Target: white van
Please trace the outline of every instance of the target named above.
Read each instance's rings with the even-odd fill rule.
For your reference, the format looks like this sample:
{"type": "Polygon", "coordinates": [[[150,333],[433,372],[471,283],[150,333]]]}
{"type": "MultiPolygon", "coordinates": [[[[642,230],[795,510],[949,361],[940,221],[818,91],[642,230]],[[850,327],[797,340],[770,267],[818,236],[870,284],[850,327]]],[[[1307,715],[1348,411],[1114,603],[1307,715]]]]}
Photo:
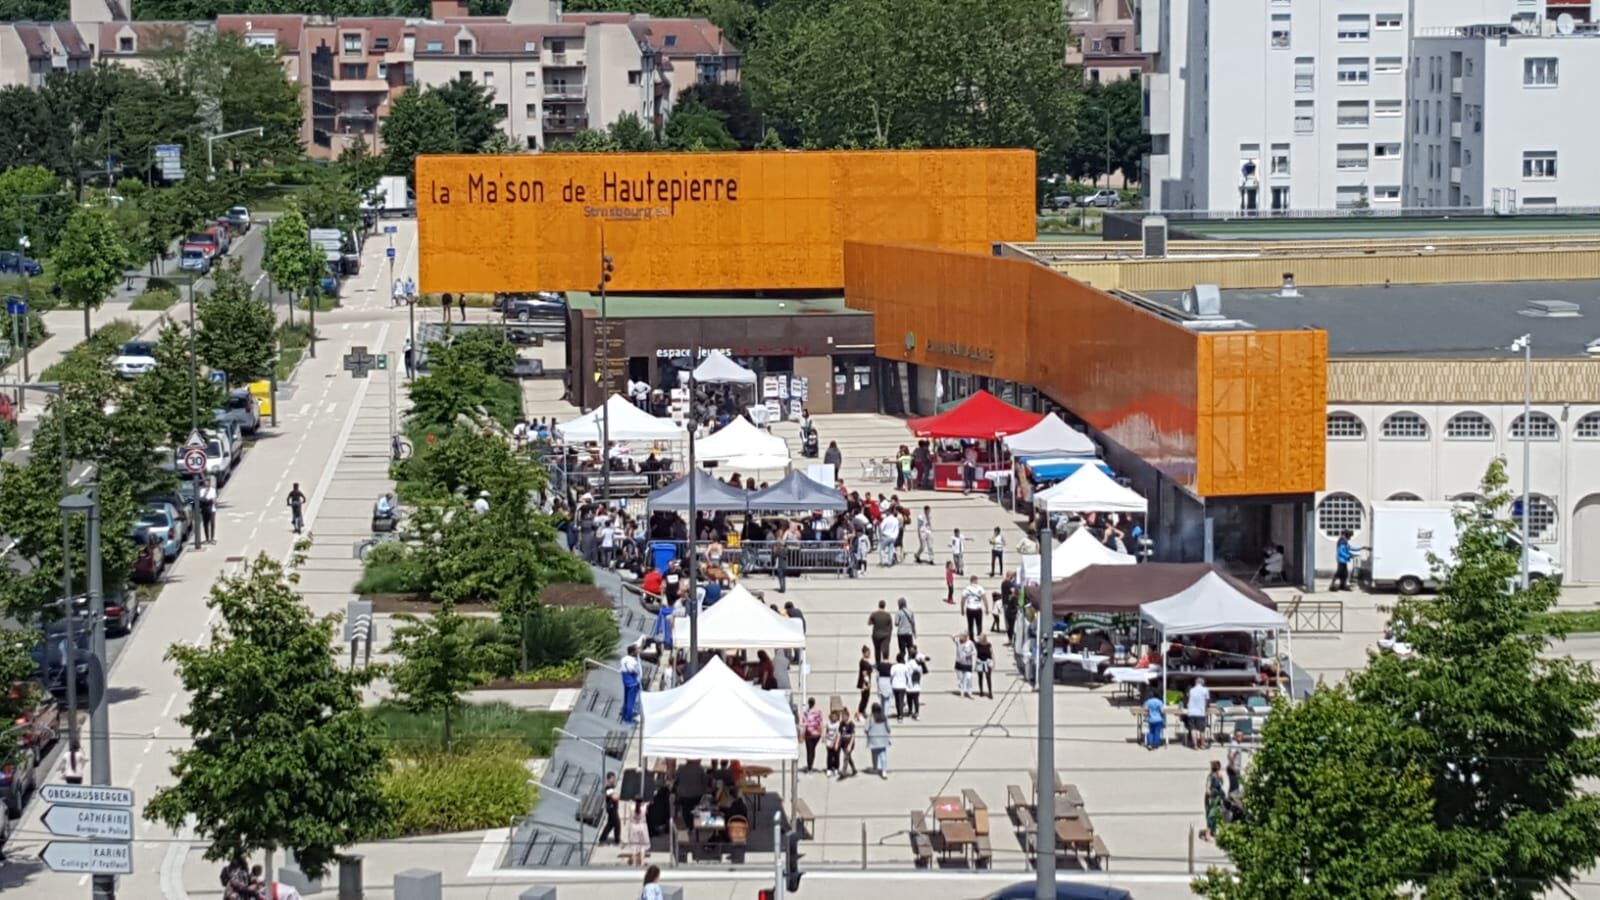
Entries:
{"type": "MultiPolygon", "coordinates": [[[[1446,565],[1454,565],[1458,531],[1455,517],[1457,510],[1469,505],[1446,501],[1402,502],[1373,502],[1369,547],[1357,565],[1355,578],[1370,589],[1391,588],[1409,596],[1438,585],[1429,556],[1437,556],[1446,565]]],[[[1561,568],[1548,553],[1536,548],[1529,548],[1529,568],[1532,579],[1551,578],[1559,582],[1562,576],[1561,568]]],[[[1509,548],[1521,556],[1521,535],[1512,531],[1507,536],[1509,548]]]]}

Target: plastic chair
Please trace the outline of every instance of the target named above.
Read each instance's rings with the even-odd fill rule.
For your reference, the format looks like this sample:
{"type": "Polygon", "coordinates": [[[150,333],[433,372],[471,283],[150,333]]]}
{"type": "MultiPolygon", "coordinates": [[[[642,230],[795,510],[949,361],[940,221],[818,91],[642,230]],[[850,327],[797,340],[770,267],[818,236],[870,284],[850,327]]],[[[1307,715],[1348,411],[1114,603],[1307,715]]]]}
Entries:
{"type": "Polygon", "coordinates": [[[1259,713],[1263,713],[1270,710],[1270,703],[1266,698],[1259,696],[1251,696],[1246,701],[1247,708],[1253,712],[1259,713]]]}

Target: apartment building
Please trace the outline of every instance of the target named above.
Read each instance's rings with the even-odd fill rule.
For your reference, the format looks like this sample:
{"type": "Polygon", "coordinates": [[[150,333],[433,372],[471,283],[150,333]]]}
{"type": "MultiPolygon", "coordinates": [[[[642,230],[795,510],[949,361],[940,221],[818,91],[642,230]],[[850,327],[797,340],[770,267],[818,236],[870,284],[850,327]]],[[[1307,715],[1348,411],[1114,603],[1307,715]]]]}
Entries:
{"type": "Polygon", "coordinates": [[[95,52],[78,27],[71,23],[0,23],[0,85],[40,86],[50,74],[57,72],[88,70],[93,62],[95,52]]]}
{"type": "Polygon", "coordinates": [[[1068,0],[1067,11],[1073,41],[1066,49],[1065,59],[1068,65],[1081,68],[1085,80],[1092,82],[1109,82],[1138,77],[1149,69],[1150,59],[1138,50],[1132,0],[1068,0]]]}
{"type": "Polygon", "coordinates": [[[1145,79],[1146,124],[1153,138],[1146,168],[1147,204],[1154,209],[1270,212],[1396,207],[1402,204],[1406,172],[1408,71],[1412,38],[1431,30],[1488,22],[1537,21],[1545,16],[1545,0],[1146,0],[1138,5],[1139,50],[1153,55],[1152,71],[1145,79]]]}
{"type": "Polygon", "coordinates": [[[1507,24],[1484,25],[1421,35],[1414,41],[1404,195],[1409,206],[1491,208],[1501,213],[1551,211],[1556,207],[1600,206],[1600,171],[1588,163],[1600,136],[1589,116],[1573,113],[1587,105],[1581,95],[1600,84],[1600,28],[1565,13],[1520,29],[1507,24]]]}

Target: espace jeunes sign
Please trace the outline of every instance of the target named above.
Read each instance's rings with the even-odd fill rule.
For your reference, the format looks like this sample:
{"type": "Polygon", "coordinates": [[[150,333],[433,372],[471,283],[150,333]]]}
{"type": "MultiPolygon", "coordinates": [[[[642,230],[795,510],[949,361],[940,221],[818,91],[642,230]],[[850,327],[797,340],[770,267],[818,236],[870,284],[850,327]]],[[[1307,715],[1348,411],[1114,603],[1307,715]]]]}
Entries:
{"type": "Polygon", "coordinates": [[[423,291],[590,291],[599,284],[601,240],[616,263],[610,289],[634,292],[841,288],[843,242],[852,238],[985,253],[994,241],[1026,241],[1034,238],[1034,156],[1030,150],[607,154],[420,157],[415,166],[420,242],[420,286],[423,291]]]}

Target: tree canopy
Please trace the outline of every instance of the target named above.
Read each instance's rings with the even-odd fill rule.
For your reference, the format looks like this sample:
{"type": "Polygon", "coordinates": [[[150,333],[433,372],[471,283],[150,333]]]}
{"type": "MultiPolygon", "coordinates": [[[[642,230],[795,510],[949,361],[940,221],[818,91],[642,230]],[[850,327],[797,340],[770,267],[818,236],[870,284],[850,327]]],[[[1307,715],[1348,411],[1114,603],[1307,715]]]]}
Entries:
{"type": "Polygon", "coordinates": [[[199,327],[196,337],[196,348],[201,360],[212,370],[224,372],[229,386],[242,385],[268,377],[274,356],[275,315],[267,303],[255,297],[240,275],[236,261],[214,271],[215,285],[212,291],[196,303],[199,327]]]}
{"type": "Polygon", "coordinates": [[[106,296],[124,278],[124,268],[130,260],[130,254],[112,217],[105,208],[87,207],[74,210],[58,240],[52,255],[56,281],[67,301],[83,310],[85,339],[92,335],[91,314],[103,304],[106,296]]]}

